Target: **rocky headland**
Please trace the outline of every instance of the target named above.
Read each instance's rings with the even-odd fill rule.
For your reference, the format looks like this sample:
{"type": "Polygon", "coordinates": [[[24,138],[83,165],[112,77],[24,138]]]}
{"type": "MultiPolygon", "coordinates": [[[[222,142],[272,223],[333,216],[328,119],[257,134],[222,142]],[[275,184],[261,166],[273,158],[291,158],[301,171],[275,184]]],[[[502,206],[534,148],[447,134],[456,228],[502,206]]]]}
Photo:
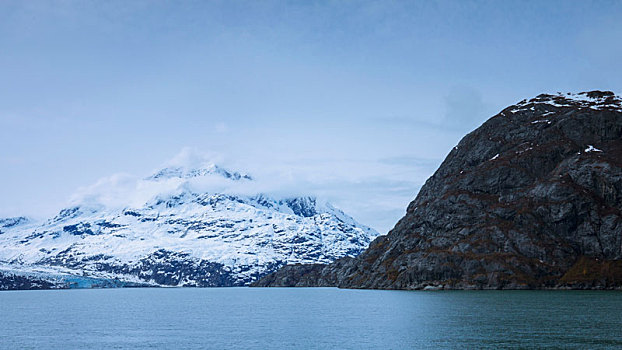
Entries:
{"type": "Polygon", "coordinates": [[[611,92],[593,91],[576,94],[541,95],[508,107],[466,136],[451,151],[440,167],[426,182],[402,218],[389,233],[374,240],[368,249],[354,258],[346,257],[329,264],[289,265],[259,280],[254,286],[336,286],[344,288],[405,289],[535,289],[558,288],[589,289],[619,289],[622,285],[622,100],[611,92]]]}

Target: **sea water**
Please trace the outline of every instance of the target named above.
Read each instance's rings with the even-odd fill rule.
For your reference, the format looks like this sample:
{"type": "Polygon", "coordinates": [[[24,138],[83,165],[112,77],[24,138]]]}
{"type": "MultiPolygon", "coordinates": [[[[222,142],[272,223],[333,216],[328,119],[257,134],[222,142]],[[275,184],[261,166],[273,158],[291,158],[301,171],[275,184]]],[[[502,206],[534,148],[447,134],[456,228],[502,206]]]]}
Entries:
{"type": "Polygon", "coordinates": [[[401,291],[345,290],[333,288],[148,288],[144,289],[103,289],[0,292],[0,349],[403,349],[560,348],[592,349],[605,348],[622,348],[622,291],[401,291]]]}

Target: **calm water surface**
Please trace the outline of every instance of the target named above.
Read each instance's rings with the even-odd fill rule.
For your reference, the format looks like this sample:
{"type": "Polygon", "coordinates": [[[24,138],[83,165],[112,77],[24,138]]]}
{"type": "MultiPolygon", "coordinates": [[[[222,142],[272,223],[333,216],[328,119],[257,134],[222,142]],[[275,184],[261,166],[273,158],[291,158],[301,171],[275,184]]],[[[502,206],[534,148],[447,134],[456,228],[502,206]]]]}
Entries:
{"type": "Polygon", "coordinates": [[[622,292],[584,291],[453,291],[447,292],[342,290],[330,288],[215,288],[211,289],[122,289],[0,292],[0,349],[194,349],[331,349],[488,348],[575,348],[579,349],[622,348],[622,292]]]}

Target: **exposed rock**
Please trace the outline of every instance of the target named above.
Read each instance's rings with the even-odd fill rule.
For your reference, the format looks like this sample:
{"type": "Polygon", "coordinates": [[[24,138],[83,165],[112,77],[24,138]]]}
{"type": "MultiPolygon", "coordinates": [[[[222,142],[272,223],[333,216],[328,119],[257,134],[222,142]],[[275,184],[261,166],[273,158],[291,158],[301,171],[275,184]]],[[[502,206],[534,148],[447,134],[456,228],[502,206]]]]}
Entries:
{"type": "Polygon", "coordinates": [[[377,238],[365,252],[355,258],[341,259],[330,265],[287,267],[258,281],[257,286],[336,286],[350,288],[419,289],[428,287],[449,289],[618,288],[622,285],[622,102],[611,92],[592,91],[575,95],[541,95],[506,108],[460,141],[410,204],[405,215],[388,234],[377,238]]]}
{"type": "Polygon", "coordinates": [[[144,179],[137,180],[133,188],[139,189],[140,195],[122,188],[108,188],[102,193],[121,191],[123,203],[115,205],[99,200],[98,193],[87,196],[54,217],[42,222],[32,221],[24,217],[0,219],[0,272],[5,271],[12,277],[0,279],[0,289],[25,288],[70,288],[159,286],[210,287],[244,286],[287,264],[300,263],[330,263],[341,257],[359,255],[378,234],[375,230],[360,224],[342,211],[315,197],[284,197],[252,192],[258,187],[251,176],[199,161],[198,164],[167,167],[144,179]],[[145,196],[140,189],[150,189],[145,196]]]}
{"type": "Polygon", "coordinates": [[[30,276],[24,276],[7,273],[0,272],[0,290],[31,290],[50,289],[57,288],[54,284],[48,281],[30,276]]]}

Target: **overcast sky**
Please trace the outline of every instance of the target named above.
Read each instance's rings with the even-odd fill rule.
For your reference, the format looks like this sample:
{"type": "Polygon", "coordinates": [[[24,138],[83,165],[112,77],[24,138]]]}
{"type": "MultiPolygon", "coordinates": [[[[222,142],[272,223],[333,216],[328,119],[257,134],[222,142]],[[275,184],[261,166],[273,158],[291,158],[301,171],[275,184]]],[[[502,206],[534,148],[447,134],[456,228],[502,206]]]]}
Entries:
{"type": "Polygon", "coordinates": [[[115,173],[146,175],[186,148],[213,155],[224,165],[265,178],[285,173],[301,190],[326,197],[360,221],[386,233],[404,213],[407,205],[459,138],[508,105],[543,92],[573,92],[601,89],[622,93],[622,2],[618,1],[581,1],[198,1],[173,2],[159,1],[0,1],[0,216],[24,214],[45,218],[63,207],[75,192],[115,173]]]}

